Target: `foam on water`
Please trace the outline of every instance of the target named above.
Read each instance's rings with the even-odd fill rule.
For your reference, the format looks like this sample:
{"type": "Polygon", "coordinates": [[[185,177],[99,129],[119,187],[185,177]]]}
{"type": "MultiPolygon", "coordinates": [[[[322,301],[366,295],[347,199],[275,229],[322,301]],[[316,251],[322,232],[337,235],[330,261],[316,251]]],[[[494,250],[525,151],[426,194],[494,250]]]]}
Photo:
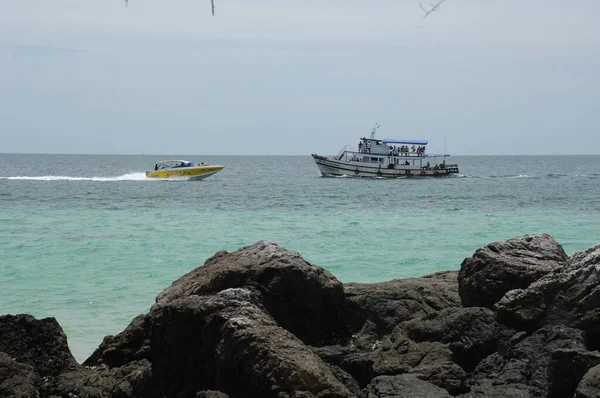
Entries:
{"type": "Polygon", "coordinates": [[[65,176],[52,175],[40,176],[23,176],[1,177],[0,179],[13,180],[21,180],[44,181],[94,181],[103,182],[126,181],[154,181],[154,179],[150,179],[146,177],[145,173],[130,173],[114,177],[87,177],[65,176]]]}

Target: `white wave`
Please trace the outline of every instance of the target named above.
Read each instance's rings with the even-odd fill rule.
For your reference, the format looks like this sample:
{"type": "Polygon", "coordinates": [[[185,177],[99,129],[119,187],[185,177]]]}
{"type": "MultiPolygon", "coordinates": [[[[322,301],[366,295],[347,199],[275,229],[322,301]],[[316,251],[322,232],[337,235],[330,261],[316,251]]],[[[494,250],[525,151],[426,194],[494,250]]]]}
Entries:
{"type": "Polygon", "coordinates": [[[130,173],[119,176],[113,177],[85,177],[63,176],[56,176],[52,175],[42,176],[24,176],[4,177],[0,177],[0,179],[15,180],[26,180],[49,181],[97,181],[101,182],[122,181],[152,181],[153,179],[147,179],[145,173],[141,172],[134,173],[130,173]]]}
{"type": "Polygon", "coordinates": [[[512,177],[508,177],[511,178],[530,178],[534,177],[529,175],[523,174],[519,174],[519,175],[512,177]]]}

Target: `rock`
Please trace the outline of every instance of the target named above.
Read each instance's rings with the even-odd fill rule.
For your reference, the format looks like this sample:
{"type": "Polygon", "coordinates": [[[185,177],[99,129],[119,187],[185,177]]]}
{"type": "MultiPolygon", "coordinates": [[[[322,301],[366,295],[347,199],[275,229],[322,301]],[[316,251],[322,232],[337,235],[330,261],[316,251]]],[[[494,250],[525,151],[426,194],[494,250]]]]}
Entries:
{"type": "Polygon", "coordinates": [[[35,398],[39,397],[39,386],[40,382],[39,377],[33,366],[18,362],[10,356],[3,352],[0,352],[0,397],[23,398],[35,398]]]}
{"type": "MultiPolygon", "coordinates": [[[[356,348],[351,346],[346,346],[334,345],[336,346],[314,347],[310,347],[321,359],[332,366],[338,367],[351,376],[358,384],[359,388],[363,388],[372,380],[375,375],[373,369],[373,365],[376,355],[374,352],[367,352],[356,350],[356,348]]],[[[347,387],[348,384],[342,380],[347,387]]],[[[352,387],[348,387],[352,391],[352,387]]]]}
{"type": "Polygon", "coordinates": [[[106,336],[99,347],[94,351],[90,357],[83,362],[83,366],[97,366],[105,364],[111,367],[117,367],[122,366],[133,361],[149,359],[149,337],[150,331],[146,316],[140,315],[133,319],[126,329],[117,336],[106,336]]]}
{"type": "Polygon", "coordinates": [[[579,383],[573,398],[600,398],[600,365],[597,365],[590,369],[589,369],[582,379],[579,383]]]}
{"type": "Polygon", "coordinates": [[[255,305],[246,301],[232,300],[217,296],[200,296],[192,295],[153,306],[149,316],[152,324],[151,343],[152,370],[155,384],[155,397],[170,396],[190,396],[194,391],[217,390],[238,397],[275,397],[280,393],[292,394],[296,391],[303,391],[321,397],[350,397],[354,396],[334,375],[328,366],[296,337],[278,325],[275,320],[255,305]]]}
{"type": "Polygon", "coordinates": [[[498,323],[493,312],[486,308],[473,307],[469,308],[447,308],[406,322],[401,325],[403,332],[412,340],[418,343],[426,341],[446,343],[453,354],[451,359],[468,372],[472,372],[480,361],[497,350],[499,343],[509,339],[515,332],[498,323]]]}
{"type": "Polygon", "coordinates": [[[39,320],[30,315],[5,315],[0,317],[0,350],[20,363],[32,365],[40,376],[56,376],[66,371],[79,369],[80,366],[72,355],[67,343],[67,337],[55,318],[46,318],[39,320]]]}
{"type": "Polygon", "coordinates": [[[361,388],[358,382],[347,372],[338,366],[328,363],[327,363],[332,373],[336,378],[339,381],[346,386],[351,393],[357,396],[361,396],[361,388]]]}
{"type": "Polygon", "coordinates": [[[457,272],[442,272],[419,278],[411,278],[386,282],[369,284],[351,283],[343,285],[347,300],[346,321],[354,332],[364,336],[364,329],[367,324],[367,345],[392,331],[397,324],[415,318],[447,308],[460,306],[460,299],[458,295],[457,272]],[[358,332],[363,328],[363,333],[358,332]]]}
{"type": "Polygon", "coordinates": [[[547,325],[562,325],[585,330],[589,344],[588,349],[597,350],[600,345],[600,244],[594,248],[585,252],[574,255],[564,267],[543,277],[526,288],[512,291],[505,295],[497,304],[495,308],[498,320],[513,329],[532,331],[547,325]]]}
{"type": "Polygon", "coordinates": [[[463,393],[466,389],[464,383],[467,378],[467,374],[459,365],[452,361],[453,354],[446,344],[428,341],[417,343],[406,337],[400,325],[395,329],[390,338],[390,342],[382,344],[381,348],[376,351],[373,364],[373,374],[378,375],[387,375],[411,373],[419,375],[419,378],[446,390],[452,394],[463,393]]]}
{"type": "Polygon", "coordinates": [[[546,234],[540,235],[527,235],[502,242],[489,243],[486,247],[476,250],[472,257],[465,259],[461,265],[458,278],[460,297],[464,306],[486,307],[491,309],[508,291],[515,289],[523,289],[552,271],[563,266],[567,263],[568,257],[562,248],[553,238],[546,234]]]}
{"type": "Polygon", "coordinates": [[[517,334],[495,353],[482,360],[467,382],[472,394],[466,394],[465,397],[485,397],[489,396],[500,397],[502,388],[511,392],[512,396],[547,397],[550,390],[550,379],[554,365],[551,365],[553,355],[556,350],[565,349],[578,349],[585,350],[585,340],[582,332],[575,329],[556,326],[544,327],[529,336],[524,333],[517,334]]]}
{"type": "Polygon", "coordinates": [[[378,376],[366,387],[363,393],[363,398],[393,398],[397,397],[416,398],[451,398],[452,396],[445,390],[425,381],[420,380],[416,375],[397,375],[393,376],[378,376]]]}
{"type": "Polygon", "coordinates": [[[548,398],[573,397],[578,385],[586,373],[593,367],[600,365],[600,353],[579,349],[568,349],[557,349],[552,352],[548,392],[548,398]]]}
{"type": "Polygon", "coordinates": [[[215,391],[209,390],[210,391],[205,391],[197,392],[196,394],[196,398],[229,398],[229,395],[226,394],[219,391],[215,391]]]}
{"type": "MultiPolygon", "coordinates": [[[[7,372],[6,381],[0,381],[0,390],[13,390],[13,394],[31,397],[57,397],[102,398],[109,397],[121,381],[132,379],[134,374],[139,370],[138,364],[133,364],[128,367],[109,370],[104,368],[94,369],[86,368],[78,364],[70,352],[64,332],[54,318],[37,319],[29,315],[8,315],[0,317],[0,351],[4,351],[0,357],[0,373],[7,372]]],[[[125,397],[133,398],[133,394],[128,395],[113,395],[112,398],[125,397]]],[[[131,388],[132,394],[138,390],[131,388]]]]}
{"type": "Polygon", "coordinates": [[[157,297],[157,303],[163,304],[176,299],[193,295],[211,295],[227,289],[252,286],[260,292],[263,305],[271,316],[283,327],[291,332],[307,344],[315,346],[334,344],[346,340],[351,336],[341,317],[345,302],[345,298],[342,284],[329,272],[307,262],[296,252],[290,251],[272,242],[260,241],[251,246],[242,248],[232,253],[222,251],[207,260],[205,264],[177,280],[157,297]]]}

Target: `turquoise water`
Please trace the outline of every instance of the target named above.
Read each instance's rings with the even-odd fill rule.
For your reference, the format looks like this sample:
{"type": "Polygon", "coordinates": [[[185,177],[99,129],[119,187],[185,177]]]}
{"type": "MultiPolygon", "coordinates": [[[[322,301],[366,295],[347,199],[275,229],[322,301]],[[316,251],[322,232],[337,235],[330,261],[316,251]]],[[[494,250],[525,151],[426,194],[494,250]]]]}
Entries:
{"type": "Polygon", "coordinates": [[[310,157],[167,156],[227,166],[222,172],[198,182],[147,180],[143,172],[164,156],[0,155],[0,313],[29,313],[37,317],[55,316],[66,331],[70,347],[78,360],[84,360],[106,335],[119,333],[133,317],[148,310],[157,294],[178,277],[200,265],[221,248],[231,251],[259,240],[271,240],[301,253],[306,260],[330,270],[342,282],[372,282],[423,275],[441,270],[458,269],[463,259],[488,243],[530,233],[549,233],[561,243],[568,254],[587,249],[600,241],[600,156],[455,157],[450,160],[459,164],[461,175],[443,179],[403,180],[376,180],[345,178],[322,178],[310,157]]]}

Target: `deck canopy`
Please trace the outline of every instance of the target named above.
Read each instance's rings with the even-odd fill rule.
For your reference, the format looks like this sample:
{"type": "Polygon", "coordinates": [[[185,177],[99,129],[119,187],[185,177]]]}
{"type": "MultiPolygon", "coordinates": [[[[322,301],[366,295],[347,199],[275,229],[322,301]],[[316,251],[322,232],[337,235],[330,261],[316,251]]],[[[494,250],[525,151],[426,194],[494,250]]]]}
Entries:
{"type": "Polygon", "coordinates": [[[408,140],[388,139],[384,138],[382,141],[386,144],[396,144],[417,145],[427,145],[429,141],[425,140],[408,140]]]}

